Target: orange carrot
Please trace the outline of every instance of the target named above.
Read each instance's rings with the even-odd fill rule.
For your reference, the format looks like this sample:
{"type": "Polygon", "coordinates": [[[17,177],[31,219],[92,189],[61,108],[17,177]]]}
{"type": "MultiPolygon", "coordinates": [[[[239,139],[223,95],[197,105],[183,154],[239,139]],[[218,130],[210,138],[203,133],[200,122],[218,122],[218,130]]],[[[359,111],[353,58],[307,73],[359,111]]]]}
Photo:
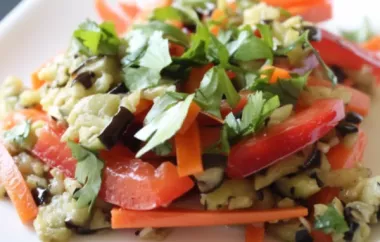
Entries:
{"type": "Polygon", "coordinates": [[[194,93],[200,86],[200,84],[204,76],[213,66],[212,64],[207,64],[207,65],[200,67],[195,67],[191,69],[188,79],[184,84],[183,88],[185,93],[194,93]]]}
{"type": "Polygon", "coordinates": [[[211,20],[215,21],[216,22],[220,22],[222,24],[226,24],[228,21],[226,14],[223,10],[216,8],[213,12],[211,16],[211,20]]]}
{"type": "Polygon", "coordinates": [[[339,144],[331,148],[327,154],[327,158],[331,166],[331,170],[338,170],[344,168],[351,168],[355,166],[355,164],[361,161],[363,157],[364,152],[367,142],[367,138],[364,132],[360,130],[358,135],[358,139],[352,148],[347,147],[342,143],[339,144]]]}
{"type": "Polygon", "coordinates": [[[177,160],[177,166],[179,176],[182,177],[197,174],[203,172],[202,156],[201,143],[198,124],[195,120],[184,134],[176,134],[175,139],[175,144],[177,160]]]}
{"type": "Polygon", "coordinates": [[[187,132],[190,127],[195,121],[198,115],[201,110],[201,108],[194,102],[192,102],[190,106],[186,117],[183,123],[181,128],[178,132],[179,134],[183,134],[187,133],[187,132]]]}
{"type": "Polygon", "coordinates": [[[35,203],[32,195],[22,175],[18,169],[13,159],[6,149],[3,144],[0,144],[0,177],[2,182],[5,187],[7,193],[16,209],[19,216],[22,222],[25,223],[32,221],[36,216],[38,212],[38,209],[35,203]]]}
{"type": "Polygon", "coordinates": [[[244,224],[258,223],[278,220],[302,217],[307,216],[308,210],[302,207],[298,207],[294,208],[262,210],[244,210],[222,211],[189,210],[183,209],[168,209],[144,211],[139,211],[118,209],[114,209],[110,212],[112,217],[111,221],[113,229],[133,228],[152,227],[159,227],[163,228],[168,227],[184,227],[207,226],[225,225],[244,224]]]}
{"type": "Polygon", "coordinates": [[[289,71],[288,71],[285,69],[280,68],[272,66],[265,66],[264,65],[263,70],[273,69],[272,75],[269,81],[269,83],[275,83],[279,80],[277,79],[287,79],[291,78],[289,71]]]}
{"type": "Polygon", "coordinates": [[[253,225],[247,225],[245,229],[245,242],[262,242],[264,241],[265,229],[261,226],[262,227],[258,227],[253,225]]]}
{"type": "Polygon", "coordinates": [[[153,104],[153,102],[151,100],[141,99],[140,100],[136,107],[136,112],[135,110],[134,115],[137,115],[142,113],[150,109],[150,108],[153,104]]]}
{"type": "Polygon", "coordinates": [[[367,41],[361,44],[362,47],[368,50],[373,51],[380,51],[380,36],[376,36],[367,41]]]}
{"type": "Polygon", "coordinates": [[[103,20],[112,22],[115,24],[116,30],[119,35],[123,34],[127,29],[132,19],[131,17],[127,19],[120,16],[113,10],[109,7],[105,1],[106,0],[95,0],[95,7],[98,13],[103,20]]]}
{"type": "Polygon", "coordinates": [[[119,1],[119,5],[120,7],[127,16],[132,19],[133,18],[137,15],[140,10],[136,4],[136,3],[127,2],[127,3],[119,1]]]}
{"type": "Polygon", "coordinates": [[[37,90],[38,89],[45,84],[45,81],[44,80],[40,80],[38,77],[38,71],[34,72],[33,72],[31,76],[31,80],[32,88],[33,90],[37,90]]]}
{"type": "Polygon", "coordinates": [[[325,21],[332,18],[332,5],[330,1],[324,0],[312,5],[308,5],[308,4],[289,7],[285,9],[293,15],[298,15],[302,16],[305,20],[313,22],[320,22],[325,21]]]}

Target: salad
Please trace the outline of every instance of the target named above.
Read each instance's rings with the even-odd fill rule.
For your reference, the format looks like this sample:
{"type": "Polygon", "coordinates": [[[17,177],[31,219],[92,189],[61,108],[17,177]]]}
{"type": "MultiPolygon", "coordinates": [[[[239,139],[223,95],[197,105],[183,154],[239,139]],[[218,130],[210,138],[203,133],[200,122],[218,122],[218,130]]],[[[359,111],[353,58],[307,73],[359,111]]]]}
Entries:
{"type": "Polygon", "coordinates": [[[246,242],[263,242],[265,234],[282,241],[310,242],[351,241],[358,242],[367,241],[371,232],[370,225],[378,222],[380,211],[380,177],[372,176],[371,171],[361,163],[368,138],[360,126],[369,111],[371,99],[380,75],[379,37],[375,36],[358,44],[318,28],[315,23],[331,18],[330,1],[273,0],[257,1],[196,1],[192,0],[158,1],[156,8],[146,10],[132,4],[122,4],[128,20],[118,18],[102,0],[96,0],[99,14],[107,21],[100,24],[88,19],[76,28],[66,51],[55,56],[31,74],[31,87],[26,87],[20,79],[10,76],[0,86],[0,198],[10,198],[23,224],[32,223],[40,240],[46,242],[66,242],[75,234],[84,235],[112,229],[134,229],[140,239],[163,240],[177,227],[232,225],[243,226],[246,231],[246,242]]]}

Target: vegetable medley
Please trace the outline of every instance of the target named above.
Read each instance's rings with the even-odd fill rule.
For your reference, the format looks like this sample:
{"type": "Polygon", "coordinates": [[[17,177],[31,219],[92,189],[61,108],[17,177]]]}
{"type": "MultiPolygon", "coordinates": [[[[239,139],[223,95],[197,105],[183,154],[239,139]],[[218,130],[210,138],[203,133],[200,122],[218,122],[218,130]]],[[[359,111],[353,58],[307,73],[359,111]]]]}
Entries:
{"type": "MultiPolygon", "coordinates": [[[[229,225],[245,225],[247,241],[264,241],[264,232],[282,241],[366,241],[370,235],[370,225],[378,222],[380,201],[380,177],[371,177],[371,171],[361,164],[367,140],[359,125],[369,112],[370,100],[380,72],[380,61],[374,53],[317,27],[312,23],[329,19],[331,11],[329,1],[291,1],[269,0],[261,2],[242,0],[234,2],[177,0],[161,2],[149,12],[131,4],[122,6],[133,22],[127,23],[106,21],[100,24],[88,19],[74,31],[67,52],[54,57],[31,75],[31,88],[24,87],[22,81],[15,77],[7,77],[0,89],[1,142],[0,147],[0,196],[10,198],[23,223],[32,222],[41,241],[69,241],[72,234],[88,234],[110,229],[136,229],[136,235],[144,239],[163,240],[174,227],[229,225]],[[189,208],[188,200],[196,201],[189,208]]],[[[104,1],[96,1],[101,13],[107,10],[104,1]]],[[[115,20],[112,14],[104,18],[115,20]]]]}

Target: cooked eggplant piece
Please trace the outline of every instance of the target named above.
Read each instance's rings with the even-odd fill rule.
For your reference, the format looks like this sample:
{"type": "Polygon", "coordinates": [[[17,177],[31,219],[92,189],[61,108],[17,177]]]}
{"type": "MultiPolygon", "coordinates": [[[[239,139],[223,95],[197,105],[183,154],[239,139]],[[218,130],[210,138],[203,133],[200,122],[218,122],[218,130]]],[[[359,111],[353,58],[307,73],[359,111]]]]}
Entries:
{"type": "Polygon", "coordinates": [[[121,83],[119,84],[108,92],[110,94],[124,94],[128,92],[128,88],[126,87],[124,83],[121,83]]]}
{"type": "Polygon", "coordinates": [[[312,237],[307,229],[301,229],[303,230],[298,230],[296,233],[295,238],[295,242],[312,242],[314,241],[312,237]]]}
{"type": "Polygon", "coordinates": [[[376,210],[375,206],[363,202],[357,201],[355,201],[347,204],[344,210],[344,215],[345,213],[346,220],[351,221],[361,222],[370,223],[373,219],[374,216],[376,216],[376,210]]]}
{"type": "Polygon", "coordinates": [[[301,174],[290,178],[288,177],[284,177],[276,181],[275,185],[278,190],[282,195],[293,198],[305,199],[313,195],[322,189],[318,186],[317,181],[306,174],[301,174]]]}
{"type": "Polygon", "coordinates": [[[203,173],[195,175],[194,177],[196,181],[198,187],[201,193],[209,193],[214,191],[221,186],[224,180],[225,174],[225,170],[227,159],[226,155],[214,154],[204,154],[202,157],[203,163],[205,170],[203,173]]]}
{"type": "Polygon", "coordinates": [[[34,199],[34,200],[38,206],[43,205],[47,205],[45,204],[49,203],[49,197],[50,193],[49,193],[48,189],[38,187],[32,190],[32,195],[34,199]]]}
{"type": "Polygon", "coordinates": [[[201,203],[205,206],[207,210],[231,209],[238,209],[249,208],[253,205],[256,198],[256,193],[250,181],[246,180],[225,180],[219,188],[212,192],[207,194],[201,194],[201,203]]]}
{"type": "Polygon", "coordinates": [[[76,233],[82,235],[87,235],[96,233],[102,230],[109,229],[111,228],[110,220],[109,222],[105,213],[99,209],[96,209],[92,217],[91,222],[84,226],[82,226],[75,224],[75,222],[70,219],[65,220],[65,224],[67,228],[72,230],[76,233]]]}
{"type": "Polygon", "coordinates": [[[340,135],[341,134],[344,138],[344,136],[355,133],[358,133],[358,129],[359,130],[357,126],[351,123],[341,122],[336,127],[336,129],[340,135]]]}
{"type": "Polygon", "coordinates": [[[359,124],[363,121],[363,117],[359,114],[355,112],[348,112],[346,115],[345,120],[346,122],[355,124],[359,124]]]}
{"type": "Polygon", "coordinates": [[[225,176],[224,171],[224,167],[215,167],[205,170],[202,174],[196,175],[194,176],[198,187],[201,193],[209,193],[214,191],[222,185],[225,176]]]}
{"type": "Polygon", "coordinates": [[[134,137],[134,136],[143,126],[143,124],[138,122],[132,122],[127,128],[120,139],[123,144],[129,148],[132,152],[137,153],[138,150],[140,149],[142,141],[134,137]]]}
{"type": "Polygon", "coordinates": [[[91,80],[95,77],[95,73],[90,71],[86,71],[81,73],[76,76],[71,85],[75,85],[75,83],[79,83],[82,84],[85,89],[89,89],[91,88],[93,84],[93,80],[91,80]]]}
{"type": "Polygon", "coordinates": [[[114,116],[110,122],[103,130],[98,137],[99,139],[107,149],[110,149],[117,143],[133,120],[134,119],[134,115],[126,108],[120,105],[119,110],[115,116],[114,116]]]}
{"type": "Polygon", "coordinates": [[[320,152],[317,150],[315,144],[304,149],[303,151],[282,160],[273,165],[268,168],[262,173],[257,173],[254,178],[255,189],[259,190],[270,185],[277,180],[288,175],[293,174],[301,170],[309,168],[314,166],[318,166],[320,164],[321,158],[320,152]]]}

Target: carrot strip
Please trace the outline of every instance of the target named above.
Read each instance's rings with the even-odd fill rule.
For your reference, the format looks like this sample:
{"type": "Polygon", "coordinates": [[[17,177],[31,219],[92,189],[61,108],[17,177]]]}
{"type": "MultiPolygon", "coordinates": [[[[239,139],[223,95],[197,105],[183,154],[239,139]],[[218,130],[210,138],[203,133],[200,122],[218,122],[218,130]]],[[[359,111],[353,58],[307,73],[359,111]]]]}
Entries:
{"type": "Polygon", "coordinates": [[[134,115],[137,115],[142,113],[148,110],[153,104],[153,102],[151,100],[141,99],[140,100],[136,107],[136,112],[135,110],[134,115]]]}
{"type": "Polygon", "coordinates": [[[252,225],[247,225],[245,229],[245,242],[263,242],[264,240],[265,233],[265,229],[263,227],[259,227],[252,225]]]}
{"type": "Polygon", "coordinates": [[[25,223],[32,221],[37,215],[38,211],[37,205],[35,203],[32,195],[23,177],[15,163],[13,159],[6,149],[3,144],[0,144],[0,177],[2,182],[6,189],[7,193],[16,209],[19,216],[22,222],[25,223]]]}
{"type": "Polygon", "coordinates": [[[291,76],[288,70],[285,69],[272,66],[266,66],[262,68],[264,69],[263,70],[273,69],[272,75],[269,81],[269,83],[275,83],[280,79],[287,79],[291,78],[291,76]]]}
{"type": "Polygon", "coordinates": [[[201,147],[201,143],[198,124],[197,122],[193,122],[193,123],[189,128],[186,133],[182,134],[178,133],[175,137],[175,143],[177,159],[178,171],[179,176],[182,177],[192,175],[203,172],[202,155],[201,147]]]}
{"type": "Polygon", "coordinates": [[[308,210],[303,207],[299,207],[295,208],[261,210],[245,210],[223,211],[188,210],[184,209],[168,209],[145,211],[140,211],[117,209],[113,209],[111,212],[111,221],[113,229],[133,228],[152,227],[159,227],[163,228],[168,227],[185,227],[208,226],[224,225],[245,224],[257,223],[285,219],[303,217],[308,215],[308,210]]]}
{"type": "Polygon", "coordinates": [[[181,128],[178,132],[179,134],[183,134],[187,133],[187,132],[190,127],[195,121],[198,115],[201,110],[201,108],[194,102],[192,102],[190,106],[186,117],[183,123],[181,128]]]}
{"type": "Polygon", "coordinates": [[[128,3],[120,2],[119,0],[119,5],[120,7],[127,16],[132,19],[133,18],[138,14],[140,10],[136,4],[137,3],[128,3]]]}
{"type": "Polygon", "coordinates": [[[113,10],[109,7],[105,1],[106,0],[95,0],[95,7],[98,13],[103,20],[112,22],[115,24],[116,30],[119,35],[123,34],[127,29],[132,19],[131,18],[127,19],[120,16],[113,10]]]}
{"type": "Polygon", "coordinates": [[[194,93],[200,86],[200,84],[204,76],[213,66],[212,64],[207,64],[207,65],[200,67],[195,67],[191,69],[188,80],[185,82],[183,88],[184,92],[189,93],[194,93]]]}

